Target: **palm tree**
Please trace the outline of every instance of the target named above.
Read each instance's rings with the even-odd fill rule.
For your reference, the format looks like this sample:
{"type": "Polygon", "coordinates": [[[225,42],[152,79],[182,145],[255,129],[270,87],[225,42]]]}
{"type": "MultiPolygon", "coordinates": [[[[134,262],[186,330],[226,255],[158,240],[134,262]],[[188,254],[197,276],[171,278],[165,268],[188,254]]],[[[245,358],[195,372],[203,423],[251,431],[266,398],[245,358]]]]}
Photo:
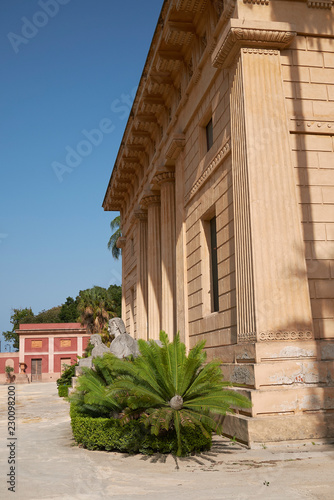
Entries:
{"type": "Polygon", "coordinates": [[[120,390],[127,393],[127,407],[124,411],[126,420],[140,416],[141,420],[147,425],[151,427],[151,433],[158,435],[161,430],[175,429],[178,447],[177,456],[182,454],[181,432],[183,428],[188,427],[192,428],[199,427],[206,437],[210,437],[209,431],[214,431],[218,434],[222,434],[222,427],[214,416],[235,413],[231,406],[246,408],[251,406],[250,400],[236,391],[226,388],[232,384],[224,382],[219,361],[212,362],[205,364],[206,354],[203,350],[205,341],[199,343],[186,355],[185,345],[180,342],[178,334],[170,344],[167,335],[163,330],[160,334],[161,347],[154,341],[146,342],[142,340],[138,341],[141,354],[133,363],[123,363],[123,371],[125,364],[127,373],[115,381],[111,389],[115,396],[120,390]]]}
{"type": "Polygon", "coordinates": [[[118,259],[121,254],[121,250],[116,245],[116,243],[118,239],[121,235],[121,227],[120,229],[121,223],[120,216],[115,217],[111,222],[110,225],[111,230],[114,231],[109,240],[107,245],[109,250],[111,251],[114,258],[118,259]]]}
{"type": "Polygon", "coordinates": [[[108,323],[109,317],[113,317],[115,314],[113,310],[114,306],[107,294],[107,290],[96,286],[91,289],[84,290],[79,292],[78,310],[80,313],[81,324],[86,325],[89,333],[101,333],[108,323]]]}

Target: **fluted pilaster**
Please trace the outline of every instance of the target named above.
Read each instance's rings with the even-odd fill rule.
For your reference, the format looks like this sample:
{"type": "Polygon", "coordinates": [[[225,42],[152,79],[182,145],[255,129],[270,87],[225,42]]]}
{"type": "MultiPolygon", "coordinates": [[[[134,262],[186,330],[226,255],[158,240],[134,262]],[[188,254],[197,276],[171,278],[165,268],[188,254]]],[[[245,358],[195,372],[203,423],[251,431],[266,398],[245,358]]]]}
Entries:
{"type": "Polygon", "coordinates": [[[147,195],[142,200],[142,207],[147,208],[148,216],[147,258],[148,282],[148,339],[158,339],[161,326],[161,263],[160,222],[160,195],[147,195]]]}
{"type": "Polygon", "coordinates": [[[136,293],[137,301],[137,338],[147,340],[148,336],[148,319],[147,315],[148,305],[148,280],[147,261],[148,239],[148,234],[147,211],[140,210],[135,212],[134,214],[137,224],[138,243],[137,262],[137,295],[136,293]]]}
{"type": "Polygon", "coordinates": [[[126,258],[124,250],[126,245],[126,237],[122,236],[117,239],[116,246],[121,249],[122,249],[122,305],[121,309],[122,313],[122,319],[125,325],[126,323],[126,293],[125,280],[126,258]]]}
{"type": "Polygon", "coordinates": [[[303,241],[289,143],[288,121],[285,110],[281,75],[279,51],[268,49],[241,48],[231,95],[231,118],[235,232],[236,256],[238,341],[312,339],[312,320],[303,241]]]}
{"type": "Polygon", "coordinates": [[[175,313],[176,277],[175,262],[176,245],[175,240],[175,185],[174,172],[163,172],[155,175],[155,180],[161,187],[161,293],[161,327],[168,335],[172,341],[175,331],[176,320],[175,313]]]}

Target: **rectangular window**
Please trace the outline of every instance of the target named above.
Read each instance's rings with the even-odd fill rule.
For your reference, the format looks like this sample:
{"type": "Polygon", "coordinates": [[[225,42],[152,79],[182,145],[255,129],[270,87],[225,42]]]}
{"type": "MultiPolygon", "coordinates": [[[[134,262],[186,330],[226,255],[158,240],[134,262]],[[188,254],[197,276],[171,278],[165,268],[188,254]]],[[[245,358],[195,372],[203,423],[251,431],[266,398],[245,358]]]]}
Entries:
{"type": "Polygon", "coordinates": [[[216,215],[210,221],[210,246],[211,268],[211,285],[212,307],[213,312],[219,311],[219,303],[218,280],[218,273],[217,250],[217,242],[216,219],[216,215]]]}
{"type": "Polygon", "coordinates": [[[217,231],[216,222],[215,207],[211,207],[211,209],[205,213],[202,220],[203,236],[201,242],[202,290],[203,317],[219,311],[219,298],[218,275],[217,239],[217,231]]]}
{"type": "Polygon", "coordinates": [[[207,150],[208,152],[211,148],[213,144],[213,126],[212,117],[209,122],[207,124],[205,128],[206,132],[206,142],[207,150]]]}

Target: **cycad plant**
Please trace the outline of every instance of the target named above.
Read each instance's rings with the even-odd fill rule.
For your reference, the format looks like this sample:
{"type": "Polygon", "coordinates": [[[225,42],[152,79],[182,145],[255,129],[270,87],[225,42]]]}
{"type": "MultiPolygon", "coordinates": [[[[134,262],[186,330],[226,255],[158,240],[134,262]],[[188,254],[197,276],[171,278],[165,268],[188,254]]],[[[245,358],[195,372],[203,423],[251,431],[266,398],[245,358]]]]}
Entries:
{"type": "Polygon", "coordinates": [[[115,417],[121,412],[126,405],[126,401],[121,392],[115,395],[115,391],[112,390],[114,382],[118,375],[123,373],[120,365],[118,373],[114,369],[114,364],[120,361],[111,354],[107,354],[104,358],[98,357],[94,359],[94,370],[87,368],[82,368],[83,374],[78,379],[76,389],[69,398],[72,404],[76,406],[79,413],[94,417],[115,417]]]}
{"type": "MultiPolygon", "coordinates": [[[[127,401],[127,406],[124,411],[125,419],[135,418],[139,416],[146,425],[151,427],[151,432],[157,435],[163,430],[175,429],[178,447],[177,456],[182,454],[181,434],[182,428],[189,427],[193,428],[199,427],[205,436],[209,436],[209,431],[214,431],[218,434],[222,434],[222,428],[215,418],[216,415],[224,415],[228,412],[233,413],[232,406],[243,407],[251,407],[251,401],[237,392],[226,388],[230,383],[224,382],[219,361],[206,363],[206,354],[203,350],[205,341],[199,343],[186,355],[185,345],[181,342],[178,334],[170,344],[167,334],[163,330],[160,334],[161,347],[154,341],[146,342],[142,340],[138,340],[141,355],[131,363],[120,362],[123,366],[123,372],[109,389],[114,394],[126,393],[127,401]]],[[[120,365],[116,362],[115,368],[120,365]]]]}

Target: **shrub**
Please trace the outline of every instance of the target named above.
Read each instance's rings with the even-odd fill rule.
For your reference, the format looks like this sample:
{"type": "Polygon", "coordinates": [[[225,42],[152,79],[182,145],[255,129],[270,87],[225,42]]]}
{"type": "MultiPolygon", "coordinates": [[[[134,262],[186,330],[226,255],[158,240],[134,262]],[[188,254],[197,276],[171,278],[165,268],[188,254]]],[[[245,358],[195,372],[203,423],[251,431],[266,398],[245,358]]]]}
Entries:
{"type": "Polygon", "coordinates": [[[13,371],[14,373],[14,368],[7,365],[5,368],[6,375],[7,373],[8,375],[12,373],[13,371]]]}
{"type": "MultiPolygon", "coordinates": [[[[121,452],[151,454],[156,452],[163,453],[176,453],[177,449],[177,440],[175,431],[170,430],[163,432],[158,436],[151,434],[150,430],[142,423],[138,420],[132,420],[124,424],[119,419],[107,418],[95,418],[87,416],[81,416],[76,407],[71,404],[71,422],[73,435],[77,443],[81,444],[86,448],[92,450],[116,450],[121,452]]],[[[184,455],[210,449],[211,445],[211,437],[204,436],[200,428],[193,429],[187,428],[182,434],[181,440],[183,453],[184,455]]]]}
{"type": "Polygon", "coordinates": [[[234,412],[232,406],[246,408],[251,406],[250,400],[233,390],[228,390],[229,382],[224,382],[219,361],[212,362],[205,364],[206,354],[203,350],[206,341],[200,342],[186,355],[185,345],[181,343],[178,333],[172,342],[169,342],[167,334],[161,330],[160,335],[161,347],[154,341],[146,342],[142,340],[138,341],[141,355],[132,362],[125,365],[127,373],[115,381],[111,390],[115,392],[122,390],[127,393],[127,406],[124,410],[126,417],[130,418],[140,416],[140,420],[151,429],[152,434],[159,436],[163,430],[167,431],[174,430],[177,440],[177,455],[184,454],[182,436],[186,430],[200,428],[205,437],[210,438],[212,430],[221,435],[222,431],[221,424],[217,422],[216,416],[234,412]]]}
{"type": "Polygon", "coordinates": [[[76,376],[75,375],[75,368],[78,364],[77,363],[67,367],[64,371],[61,376],[56,382],[58,387],[62,385],[66,385],[71,386],[72,382],[72,377],[76,376]]]}
{"type": "Polygon", "coordinates": [[[73,432],[77,441],[92,449],[118,449],[122,451],[149,453],[153,451],[168,452],[184,455],[192,451],[210,447],[212,430],[221,435],[223,429],[217,417],[233,411],[232,406],[246,408],[251,406],[249,399],[228,388],[231,384],[224,382],[219,361],[206,363],[206,354],[203,350],[205,342],[200,342],[186,355],[185,345],[181,343],[178,334],[171,343],[165,332],[160,332],[161,347],[154,341],[138,341],[141,355],[132,360],[118,359],[109,353],[94,360],[94,370],[86,369],[81,377],[76,391],[70,397],[76,415],[72,417],[73,432]],[[122,419],[109,418],[120,415],[122,419]]]}
{"type": "Polygon", "coordinates": [[[70,386],[68,385],[59,385],[58,388],[58,393],[59,397],[67,397],[68,395],[68,390],[70,386]]]}
{"type": "Polygon", "coordinates": [[[117,414],[121,412],[127,404],[126,398],[122,397],[121,391],[116,395],[112,393],[111,389],[115,380],[122,372],[120,367],[118,371],[114,369],[114,365],[119,361],[113,354],[106,353],[103,358],[99,357],[93,360],[94,366],[94,370],[87,368],[83,368],[83,374],[78,379],[76,389],[70,396],[72,407],[77,409],[77,412],[81,415],[86,415],[94,417],[108,417],[112,414],[117,414]]]}

